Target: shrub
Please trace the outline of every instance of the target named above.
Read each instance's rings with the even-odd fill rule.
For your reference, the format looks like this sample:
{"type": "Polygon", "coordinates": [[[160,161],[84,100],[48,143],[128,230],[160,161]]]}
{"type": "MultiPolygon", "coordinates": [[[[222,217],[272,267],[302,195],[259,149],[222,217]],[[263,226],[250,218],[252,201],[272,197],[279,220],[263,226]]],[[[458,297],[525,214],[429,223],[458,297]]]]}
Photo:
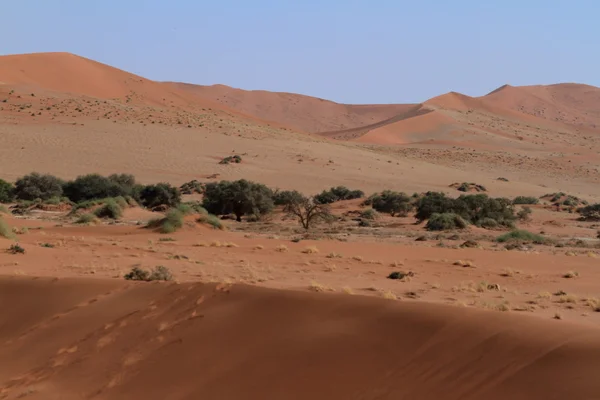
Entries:
{"type": "Polygon", "coordinates": [[[587,221],[600,221],[600,203],[595,203],[597,204],[589,205],[579,209],[578,212],[581,216],[581,219],[587,221]]]}
{"type": "Polygon", "coordinates": [[[25,253],[25,249],[21,246],[18,244],[14,244],[10,246],[7,251],[12,254],[23,254],[25,253]]]}
{"type": "Polygon", "coordinates": [[[99,218],[103,218],[118,219],[122,217],[123,210],[121,208],[114,199],[107,199],[104,205],[94,211],[95,216],[99,218]]]}
{"type": "Polygon", "coordinates": [[[229,156],[222,159],[219,163],[220,164],[240,163],[241,163],[242,159],[239,155],[235,155],[233,156],[229,156]]]}
{"type": "Polygon", "coordinates": [[[146,227],[152,229],[157,229],[160,233],[165,234],[172,233],[179,229],[183,226],[183,219],[184,215],[180,211],[176,209],[172,209],[166,214],[164,218],[156,219],[149,221],[146,227]]]}
{"type": "Polygon", "coordinates": [[[499,224],[498,223],[495,219],[486,217],[477,222],[477,226],[487,229],[494,229],[498,228],[499,224]]]}
{"type": "Polygon", "coordinates": [[[414,208],[410,197],[404,193],[386,190],[380,193],[377,193],[369,197],[369,198],[365,203],[369,204],[377,211],[391,214],[392,215],[407,216],[409,212],[414,208]]]}
{"type": "Polygon", "coordinates": [[[210,214],[202,214],[197,220],[198,223],[202,223],[207,224],[211,226],[215,229],[223,230],[225,228],[224,227],[222,223],[219,219],[219,218],[214,215],[210,214]]]}
{"type": "Polygon", "coordinates": [[[4,219],[0,217],[0,237],[4,237],[5,238],[10,239],[14,238],[14,234],[10,226],[6,223],[4,219]]]}
{"type": "Polygon", "coordinates": [[[510,200],[503,198],[491,198],[484,194],[480,194],[462,195],[456,199],[446,197],[443,193],[435,192],[429,192],[418,200],[416,218],[420,221],[428,219],[435,213],[452,213],[457,214],[463,218],[467,222],[478,225],[486,218],[494,219],[501,226],[512,227],[515,219],[514,209],[510,200]]]}
{"type": "Polygon", "coordinates": [[[134,267],[130,272],[124,275],[124,279],[128,280],[139,281],[157,281],[155,280],[169,281],[173,279],[173,275],[167,267],[161,266],[157,266],[151,271],[145,270],[138,267],[134,267]]]}
{"type": "Polygon", "coordinates": [[[0,179],[0,203],[9,203],[13,201],[14,201],[15,194],[15,190],[14,186],[10,183],[0,179]]]}
{"type": "Polygon", "coordinates": [[[437,231],[459,229],[465,229],[467,226],[467,222],[463,218],[456,214],[452,213],[434,213],[430,218],[426,226],[426,229],[432,231],[437,231]]]}
{"type": "Polygon", "coordinates": [[[178,189],[167,183],[160,183],[152,185],[148,185],[142,188],[139,195],[141,203],[146,207],[151,208],[163,205],[170,207],[177,206],[181,201],[181,195],[178,189]]]}
{"type": "Polygon", "coordinates": [[[55,197],[61,197],[63,193],[63,186],[64,182],[60,179],[54,176],[47,174],[43,175],[35,172],[18,179],[15,184],[15,190],[14,192],[17,199],[30,201],[38,199],[45,200],[55,197]]]}
{"type": "Polygon", "coordinates": [[[531,242],[537,244],[543,244],[547,242],[547,239],[541,235],[535,234],[525,230],[514,230],[496,238],[496,241],[502,243],[514,241],[525,242],[531,242]]]}
{"type": "Polygon", "coordinates": [[[96,217],[94,214],[88,213],[80,216],[76,222],[78,224],[88,224],[93,222],[94,220],[95,222],[96,217]]]}
{"type": "Polygon", "coordinates": [[[181,185],[180,187],[180,191],[182,194],[186,194],[188,195],[196,193],[201,195],[204,191],[204,184],[196,180],[192,180],[181,185]]]}
{"type": "Polygon", "coordinates": [[[273,196],[273,192],[269,188],[262,184],[256,183],[242,179],[234,182],[224,181],[216,183],[210,183],[206,185],[203,203],[204,208],[210,213],[217,215],[235,214],[237,221],[241,221],[242,216],[249,215],[257,219],[271,212],[274,207],[273,196]]]}
{"type": "Polygon", "coordinates": [[[537,197],[527,196],[518,196],[511,202],[515,205],[534,205],[539,203],[539,199],[537,197]]]}
{"type": "Polygon", "coordinates": [[[364,192],[357,190],[351,190],[344,186],[339,186],[337,187],[333,187],[328,190],[329,191],[325,190],[319,194],[313,197],[315,201],[321,204],[330,204],[334,202],[345,200],[349,200],[356,199],[364,197],[364,192]]]}
{"type": "Polygon", "coordinates": [[[64,193],[70,200],[78,203],[87,200],[99,199],[128,196],[134,195],[135,179],[132,175],[123,174],[119,175],[115,174],[108,177],[104,177],[98,174],[87,174],[89,175],[78,176],[75,180],[68,182],[64,185],[64,193]]]}
{"type": "Polygon", "coordinates": [[[517,218],[522,221],[526,221],[530,220],[532,212],[532,209],[529,207],[523,207],[517,214],[517,218]]]}
{"type": "Polygon", "coordinates": [[[275,191],[273,195],[273,201],[275,205],[286,205],[296,201],[299,201],[305,197],[299,192],[294,190],[292,191],[275,191]]]}
{"type": "Polygon", "coordinates": [[[360,216],[362,219],[371,220],[375,220],[377,217],[378,212],[373,209],[368,209],[361,212],[360,216]]]}
{"type": "Polygon", "coordinates": [[[9,211],[4,205],[0,205],[0,213],[3,213],[8,214],[9,212],[9,211]]]}

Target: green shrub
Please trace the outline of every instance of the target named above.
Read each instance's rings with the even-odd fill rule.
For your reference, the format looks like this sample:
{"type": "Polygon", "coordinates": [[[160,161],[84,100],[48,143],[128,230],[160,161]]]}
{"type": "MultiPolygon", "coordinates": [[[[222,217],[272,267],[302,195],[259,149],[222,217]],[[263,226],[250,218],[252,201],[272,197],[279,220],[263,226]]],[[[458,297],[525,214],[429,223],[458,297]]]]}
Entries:
{"type": "Polygon", "coordinates": [[[330,204],[337,201],[357,199],[364,197],[364,192],[357,190],[351,190],[344,186],[340,186],[336,187],[333,187],[328,190],[325,190],[319,194],[314,197],[314,201],[321,204],[330,204]]]}
{"type": "Polygon", "coordinates": [[[370,204],[374,210],[385,213],[388,213],[392,215],[407,216],[410,211],[412,211],[413,207],[412,199],[404,193],[387,190],[380,193],[373,194],[364,204],[370,204]]]}
{"type": "Polygon", "coordinates": [[[264,185],[241,179],[233,182],[223,181],[216,183],[210,183],[206,185],[203,202],[204,208],[210,213],[217,215],[223,215],[234,214],[239,222],[241,217],[246,215],[256,217],[257,219],[271,212],[274,208],[273,197],[273,191],[264,185]]]}
{"type": "Polygon", "coordinates": [[[547,239],[541,235],[535,234],[525,230],[514,230],[496,238],[496,242],[502,243],[514,241],[525,242],[531,242],[537,244],[543,244],[547,242],[547,239]]]}
{"type": "Polygon", "coordinates": [[[43,175],[35,172],[24,176],[16,180],[14,193],[16,198],[22,200],[27,200],[32,201],[37,199],[46,200],[55,197],[61,197],[63,193],[63,186],[64,182],[60,179],[54,176],[47,174],[43,175]]]}
{"type": "Polygon", "coordinates": [[[240,163],[242,162],[242,158],[238,155],[233,155],[235,156],[229,156],[222,159],[219,163],[220,164],[240,163]]]}
{"type": "Polygon", "coordinates": [[[144,270],[138,267],[133,267],[131,271],[125,275],[124,274],[124,279],[126,280],[141,281],[148,281],[150,276],[150,272],[146,270],[144,270]]]}
{"type": "Polygon", "coordinates": [[[429,192],[417,201],[417,212],[415,216],[419,221],[423,221],[429,218],[435,213],[452,213],[460,215],[467,222],[478,225],[483,219],[490,218],[495,220],[499,226],[512,227],[516,218],[512,204],[509,199],[501,198],[491,198],[484,194],[478,194],[462,195],[456,199],[446,197],[445,194],[437,192],[429,192]]]}
{"type": "Polygon", "coordinates": [[[170,207],[174,207],[181,203],[181,194],[177,188],[167,183],[159,183],[152,185],[148,185],[143,188],[140,193],[140,200],[143,205],[148,208],[152,208],[163,205],[170,207]]]}
{"type": "Polygon", "coordinates": [[[364,210],[360,213],[360,217],[363,219],[369,220],[373,220],[377,219],[378,215],[377,211],[371,208],[371,209],[364,210]]]}
{"type": "Polygon", "coordinates": [[[15,188],[12,184],[1,179],[0,180],[0,203],[10,203],[14,201],[15,195],[15,188]]]}
{"type": "Polygon", "coordinates": [[[125,209],[129,207],[129,204],[126,199],[122,196],[118,196],[114,198],[114,202],[122,209],[125,209]]]}
{"type": "Polygon", "coordinates": [[[10,239],[14,238],[14,234],[11,227],[8,225],[4,219],[0,217],[0,237],[4,237],[5,238],[10,239]]]}
{"type": "Polygon", "coordinates": [[[173,209],[168,211],[164,218],[154,219],[148,222],[147,228],[153,229],[157,229],[159,233],[166,234],[175,232],[183,226],[183,222],[184,214],[177,209],[173,209]]]}
{"type": "Polygon", "coordinates": [[[96,220],[96,216],[95,215],[91,213],[87,213],[82,215],[77,219],[75,223],[80,224],[89,224],[96,220]]]}
{"type": "Polygon", "coordinates": [[[596,203],[596,204],[589,205],[579,209],[578,212],[581,216],[581,219],[587,221],[600,221],[600,203],[596,203]]]}
{"type": "Polygon", "coordinates": [[[25,249],[21,246],[18,244],[14,244],[10,246],[7,251],[12,254],[23,254],[25,253],[25,249]]]}
{"type": "Polygon", "coordinates": [[[197,220],[198,223],[202,223],[207,224],[211,226],[215,229],[223,230],[225,228],[224,227],[220,219],[214,215],[210,214],[201,214],[201,215],[197,220]]]}
{"type": "Polygon", "coordinates": [[[529,207],[524,207],[518,212],[517,213],[517,218],[522,221],[526,221],[530,220],[532,212],[532,209],[529,207]]]}
{"type": "Polygon", "coordinates": [[[432,231],[440,231],[458,229],[465,229],[468,225],[466,221],[460,216],[456,214],[452,213],[436,213],[431,216],[426,225],[426,229],[432,231]]]}
{"type": "Polygon", "coordinates": [[[273,195],[273,201],[275,205],[287,205],[293,202],[297,202],[301,201],[304,197],[299,191],[294,190],[292,191],[275,191],[273,195]]]}
{"type": "Polygon", "coordinates": [[[487,229],[494,229],[498,228],[499,224],[498,223],[495,219],[486,217],[477,222],[477,226],[487,229]]]}
{"type": "Polygon", "coordinates": [[[99,218],[121,219],[123,211],[114,199],[107,199],[104,205],[94,211],[95,216],[99,218]]]}
{"type": "Polygon", "coordinates": [[[539,203],[539,199],[537,197],[527,196],[517,196],[513,201],[514,206],[515,205],[534,205],[539,203]]]}
{"type": "Polygon", "coordinates": [[[180,193],[190,195],[196,193],[201,195],[204,191],[204,184],[196,180],[192,180],[181,185],[180,188],[180,193]]]}

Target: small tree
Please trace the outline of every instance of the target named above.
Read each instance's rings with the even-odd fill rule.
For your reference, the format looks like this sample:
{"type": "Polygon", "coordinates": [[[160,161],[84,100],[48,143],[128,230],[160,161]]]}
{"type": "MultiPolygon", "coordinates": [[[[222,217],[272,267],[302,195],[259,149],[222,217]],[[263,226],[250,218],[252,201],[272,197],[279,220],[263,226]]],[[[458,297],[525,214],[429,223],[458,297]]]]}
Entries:
{"type": "Polygon", "coordinates": [[[413,209],[413,205],[409,196],[404,193],[395,192],[387,190],[373,195],[365,202],[372,206],[377,211],[391,214],[392,215],[407,216],[409,212],[413,209]]]}
{"type": "Polygon", "coordinates": [[[291,191],[278,191],[278,190],[274,192],[273,197],[274,204],[279,206],[284,205],[284,206],[294,201],[301,200],[305,197],[301,193],[295,190],[291,191]]]}
{"type": "Polygon", "coordinates": [[[210,183],[206,185],[203,202],[203,206],[209,213],[217,215],[224,215],[233,213],[236,217],[237,221],[241,221],[242,216],[249,215],[259,218],[271,212],[274,207],[272,190],[264,185],[242,179],[234,182],[224,181],[216,183],[210,183]]]}
{"type": "Polygon", "coordinates": [[[304,197],[290,202],[285,206],[284,211],[291,215],[297,217],[303,228],[307,230],[311,227],[313,223],[319,220],[326,220],[330,218],[331,214],[328,206],[315,201],[315,199],[311,197],[308,198],[304,197]]]}
{"type": "Polygon", "coordinates": [[[89,174],[87,175],[78,176],[75,180],[68,182],[64,185],[64,193],[72,202],[79,202],[88,200],[108,198],[120,196],[132,196],[135,183],[135,179],[133,176],[124,174],[120,175],[112,175],[109,177],[105,177],[98,174],[89,174]]]}
{"type": "Polygon", "coordinates": [[[38,199],[47,200],[54,197],[61,197],[63,193],[63,186],[64,182],[60,179],[54,176],[47,174],[43,175],[35,172],[18,179],[15,184],[15,197],[21,200],[34,200],[38,199]]]}
{"type": "Polygon", "coordinates": [[[15,188],[12,184],[1,179],[0,180],[0,203],[9,203],[13,201],[14,199],[14,192],[15,188]]]}

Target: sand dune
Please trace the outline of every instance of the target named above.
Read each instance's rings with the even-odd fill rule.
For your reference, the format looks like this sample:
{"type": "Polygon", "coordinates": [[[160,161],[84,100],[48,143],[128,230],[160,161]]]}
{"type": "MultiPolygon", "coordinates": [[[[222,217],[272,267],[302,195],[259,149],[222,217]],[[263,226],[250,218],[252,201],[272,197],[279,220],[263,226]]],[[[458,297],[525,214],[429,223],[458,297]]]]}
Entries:
{"type": "Polygon", "coordinates": [[[296,94],[263,91],[259,90],[249,91],[233,88],[223,85],[205,86],[180,83],[165,83],[180,89],[186,90],[200,97],[214,101],[236,110],[263,120],[276,122],[301,131],[313,133],[332,131],[338,131],[360,127],[391,118],[405,111],[414,105],[409,104],[369,105],[355,105],[341,104],[318,98],[296,94]]]}
{"type": "Polygon", "coordinates": [[[60,279],[3,278],[0,282],[0,330],[2,362],[0,392],[4,398],[61,399],[97,398],[102,399],[241,399],[330,399],[334,398],[383,399],[413,398],[424,399],[590,399],[600,393],[596,372],[600,365],[600,340],[596,330],[529,318],[436,305],[397,302],[359,296],[311,294],[241,286],[190,284],[148,284],[60,279]]]}

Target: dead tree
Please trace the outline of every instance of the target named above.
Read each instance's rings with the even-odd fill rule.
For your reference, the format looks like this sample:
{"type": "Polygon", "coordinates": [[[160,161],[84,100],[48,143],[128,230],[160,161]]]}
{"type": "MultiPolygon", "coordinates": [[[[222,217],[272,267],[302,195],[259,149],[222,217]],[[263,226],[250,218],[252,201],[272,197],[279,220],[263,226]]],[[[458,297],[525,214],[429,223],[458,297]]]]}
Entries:
{"type": "Polygon", "coordinates": [[[307,230],[311,227],[313,223],[319,220],[328,220],[331,216],[331,214],[328,206],[317,202],[311,197],[305,197],[292,200],[283,208],[285,212],[298,218],[299,221],[303,228],[307,230]]]}

